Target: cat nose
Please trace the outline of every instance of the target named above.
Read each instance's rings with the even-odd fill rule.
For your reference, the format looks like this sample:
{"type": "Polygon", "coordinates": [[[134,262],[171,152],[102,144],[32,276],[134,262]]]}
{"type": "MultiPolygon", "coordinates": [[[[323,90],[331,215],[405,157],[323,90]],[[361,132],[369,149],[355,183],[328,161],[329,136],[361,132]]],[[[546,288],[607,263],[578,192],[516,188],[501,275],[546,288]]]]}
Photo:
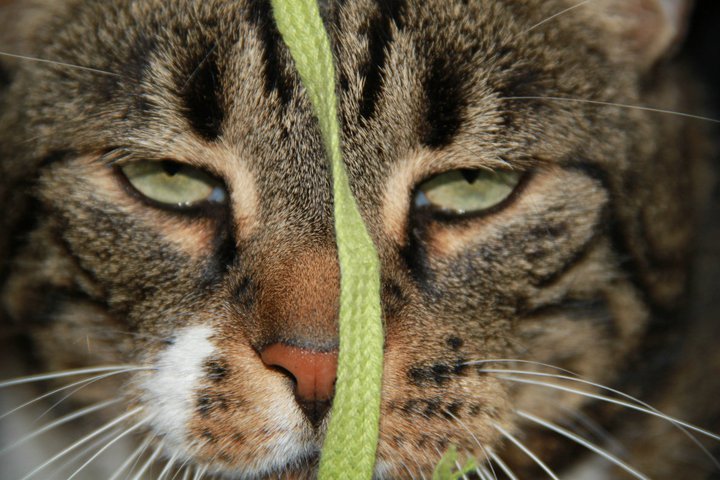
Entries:
{"type": "Polygon", "coordinates": [[[337,366],[337,351],[321,352],[305,349],[280,343],[275,343],[264,348],[260,354],[263,363],[269,367],[280,368],[294,380],[296,400],[306,416],[313,425],[317,426],[324,417],[329,409],[334,392],[337,366]]]}

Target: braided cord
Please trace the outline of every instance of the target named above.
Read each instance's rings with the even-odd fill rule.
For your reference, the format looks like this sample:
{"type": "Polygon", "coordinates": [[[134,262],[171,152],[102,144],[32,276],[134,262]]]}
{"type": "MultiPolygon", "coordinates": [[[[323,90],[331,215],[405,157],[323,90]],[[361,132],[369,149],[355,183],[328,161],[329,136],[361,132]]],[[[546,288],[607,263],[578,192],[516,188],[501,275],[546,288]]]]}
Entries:
{"type": "Polygon", "coordinates": [[[351,191],[341,154],[334,67],[328,37],[320,16],[316,0],[272,0],[274,15],[279,30],[290,51],[318,118],[326,150],[330,159],[333,181],[335,228],[341,275],[339,333],[339,353],[336,388],[329,428],[321,455],[319,479],[323,480],[346,479],[372,479],[379,432],[380,403],[383,353],[383,333],[380,302],[380,272],[378,256],[351,191]]]}

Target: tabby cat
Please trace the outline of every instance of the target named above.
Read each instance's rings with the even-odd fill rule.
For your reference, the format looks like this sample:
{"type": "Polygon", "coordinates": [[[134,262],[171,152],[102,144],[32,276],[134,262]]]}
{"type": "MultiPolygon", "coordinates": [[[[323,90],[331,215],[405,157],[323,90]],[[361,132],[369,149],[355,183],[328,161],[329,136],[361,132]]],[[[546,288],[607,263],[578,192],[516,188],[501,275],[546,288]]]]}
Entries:
{"type": "MultiPolygon", "coordinates": [[[[720,431],[720,349],[716,347],[717,321],[687,309],[698,202],[705,188],[709,121],[675,112],[701,115],[700,88],[670,57],[683,36],[690,4],[682,0],[334,0],[321,4],[335,56],[344,159],[352,188],[381,258],[385,353],[377,479],[429,478],[442,455],[455,445],[459,464],[472,457],[479,463],[467,478],[690,479],[718,478],[711,431],[720,431]]],[[[46,381],[3,383],[0,452],[0,478],[314,478],[331,408],[336,363],[339,282],[329,169],[311,104],[276,28],[269,0],[8,0],[1,2],[0,185],[0,283],[4,379],[51,371],[46,381]]]]}

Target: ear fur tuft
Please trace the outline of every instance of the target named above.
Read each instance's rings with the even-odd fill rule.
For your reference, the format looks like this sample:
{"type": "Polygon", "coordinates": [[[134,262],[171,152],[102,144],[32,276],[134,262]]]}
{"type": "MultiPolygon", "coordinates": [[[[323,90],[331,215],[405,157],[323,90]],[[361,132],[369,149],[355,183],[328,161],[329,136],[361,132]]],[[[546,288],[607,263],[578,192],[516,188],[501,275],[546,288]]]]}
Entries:
{"type": "Polygon", "coordinates": [[[686,31],[689,14],[694,0],[597,0],[587,4],[587,10],[595,23],[599,23],[616,41],[609,43],[613,49],[618,50],[620,54],[631,55],[640,67],[649,67],[673,51],[683,38],[686,31]]]}

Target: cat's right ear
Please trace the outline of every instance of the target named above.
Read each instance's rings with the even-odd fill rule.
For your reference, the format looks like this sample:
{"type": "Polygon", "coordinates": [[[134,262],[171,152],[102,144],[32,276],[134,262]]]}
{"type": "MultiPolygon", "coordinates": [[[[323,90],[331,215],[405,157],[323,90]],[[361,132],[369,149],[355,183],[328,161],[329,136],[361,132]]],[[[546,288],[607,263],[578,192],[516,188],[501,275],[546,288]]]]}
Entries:
{"type": "Polygon", "coordinates": [[[606,38],[598,39],[603,49],[608,49],[612,55],[627,58],[642,68],[646,68],[672,53],[684,38],[687,28],[688,20],[694,1],[690,0],[591,0],[580,7],[588,17],[588,23],[599,25],[605,32],[606,38]]]}

